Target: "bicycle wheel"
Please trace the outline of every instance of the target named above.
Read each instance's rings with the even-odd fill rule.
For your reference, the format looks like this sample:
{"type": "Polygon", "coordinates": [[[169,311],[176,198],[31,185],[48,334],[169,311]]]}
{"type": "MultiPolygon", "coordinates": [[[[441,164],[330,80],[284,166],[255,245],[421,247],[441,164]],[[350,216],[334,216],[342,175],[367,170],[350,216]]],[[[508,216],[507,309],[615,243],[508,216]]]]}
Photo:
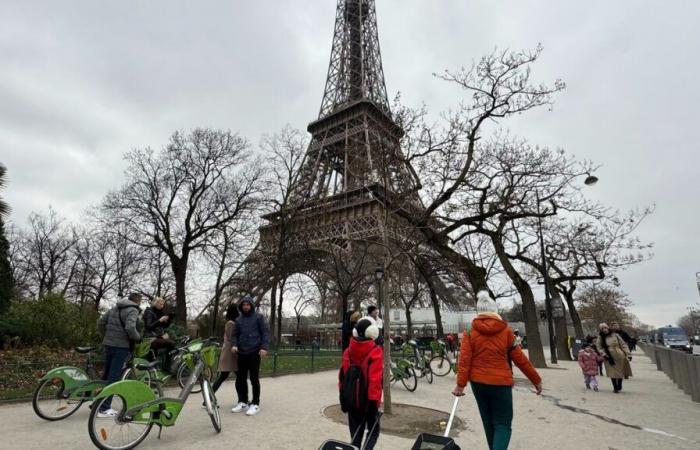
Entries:
{"type": "Polygon", "coordinates": [[[32,400],[32,404],[34,411],[40,418],[51,421],[61,420],[68,417],[77,411],[85,400],[72,400],[64,397],[64,388],[65,384],[61,378],[53,378],[44,380],[39,384],[34,392],[32,400]]]}
{"type": "Polygon", "coordinates": [[[94,403],[90,413],[88,424],[88,429],[90,437],[94,445],[102,450],[128,450],[134,448],[144,440],[149,433],[153,425],[151,421],[147,423],[126,421],[123,420],[123,416],[126,409],[126,405],[122,397],[115,395],[115,396],[103,398],[94,403]],[[99,417],[98,415],[103,404],[111,398],[111,403],[110,408],[115,411],[118,415],[105,417],[99,417]]]}
{"type": "Polygon", "coordinates": [[[433,373],[430,367],[425,367],[423,370],[427,381],[428,381],[429,384],[432,384],[433,380],[433,373]]]}
{"type": "Polygon", "coordinates": [[[406,367],[404,370],[404,374],[402,374],[401,381],[405,388],[410,392],[416,391],[417,385],[417,379],[415,371],[412,367],[406,367]]]}
{"type": "Polygon", "coordinates": [[[221,430],[221,422],[218,403],[215,395],[208,380],[205,379],[201,381],[202,387],[202,392],[204,399],[206,409],[209,416],[212,422],[213,426],[218,434],[221,430]]]}
{"type": "Polygon", "coordinates": [[[121,379],[124,380],[134,380],[142,382],[148,385],[155,394],[159,397],[163,396],[162,382],[153,376],[151,370],[139,370],[132,367],[128,367],[124,372],[121,379]]]}
{"type": "MultiPolygon", "coordinates": [[[[188,381],[191,373],[191,369],[183,362],[178,369],[176,377],[180,388],[184,388],[188,381]]],[[[200,378],[196,384],[192,387],[191,393],[197,393],[201,392],[201,385],[200,381],[203,379],[209,380],[210,384],[213,380],[212,371],[207,367],[205,367],[200,378]]]]}
{"type": "Polygon", "coordinates": [[[436,356],[431,359],[429,364],[430,368],[433,374],[440,377],[445,376],[450,373],[451,369],[451,365],[449,361],[443,356],[436,356]]]}

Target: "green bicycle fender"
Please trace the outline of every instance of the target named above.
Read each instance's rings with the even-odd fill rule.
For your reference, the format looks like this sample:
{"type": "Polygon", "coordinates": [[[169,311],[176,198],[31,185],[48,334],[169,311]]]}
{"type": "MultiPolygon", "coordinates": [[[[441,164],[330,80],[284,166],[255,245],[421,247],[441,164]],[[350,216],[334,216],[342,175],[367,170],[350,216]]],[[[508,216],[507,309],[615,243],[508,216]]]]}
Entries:
{"type": "Polygon", "coordinates": [[[90,379],[84,370],[77,367],[69,366],[64,366],[55,368],[46,373],[39,381],[49,380],[55,378],[60,378],[63,382],[66,390],[71,390],[84,384],[88,383],[90,379]]]}
{"type": "Polygon", "coordinates": [[[156,395],[147,384],[134,380],[122,380],[109,385],[103,389],[95,398],[95,401],[109,396],[116,395],[122,398],[126,405],[126,408],[129,409],[139,405],[156,399],[156,395]]]}

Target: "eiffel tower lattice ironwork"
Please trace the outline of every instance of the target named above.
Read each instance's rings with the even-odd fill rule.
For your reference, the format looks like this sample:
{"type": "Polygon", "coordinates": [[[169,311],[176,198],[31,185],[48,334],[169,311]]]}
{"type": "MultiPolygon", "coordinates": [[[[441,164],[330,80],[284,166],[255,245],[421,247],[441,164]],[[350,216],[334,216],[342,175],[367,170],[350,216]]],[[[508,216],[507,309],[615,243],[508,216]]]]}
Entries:
{"type": "Polygon", "coordinates": [[[260,237],[257,247],[247,259],[245,271],[231,297],[243,293],[262,295],[278,280],[294,273],[313,274],[316,280],[325,272],[318,267],[328,263],[329,256],[364,251],[375,242],[407,242],[420,235],[395,209],[400,208],[404,212],[420,214],[423,209],[417,193],[420,186],[416,173],[403,157],[400,144],[404,132],[394,121],[387,96],[378,37],[375,0],[338,0],[332,48],[327,79],[318,119],[308,125],[311,139],[302,164],[294,179],[290,198],[287,207],[262,217],[267,223],[259,228],[260,237]]]}

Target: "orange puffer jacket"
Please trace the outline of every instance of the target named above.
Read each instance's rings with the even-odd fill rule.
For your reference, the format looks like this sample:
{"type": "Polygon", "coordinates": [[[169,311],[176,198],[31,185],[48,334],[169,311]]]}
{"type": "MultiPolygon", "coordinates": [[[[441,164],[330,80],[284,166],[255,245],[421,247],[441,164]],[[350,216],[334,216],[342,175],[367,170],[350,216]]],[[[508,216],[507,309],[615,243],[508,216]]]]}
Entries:
{"type": "Polygon", "coordinates": [[[457,385],[464,387],[470,381],[489,385],[510,386],[514,384],[512,370],[508,362],[508,353],[513,362],[527,377],[534,385],[541,384],[541,378],[519,346],[514,345],[514,335],[508,324],[495,314],[480,314],[472,322],[471,332],[465,332],[461,343],[458,370],[457,385]]]}

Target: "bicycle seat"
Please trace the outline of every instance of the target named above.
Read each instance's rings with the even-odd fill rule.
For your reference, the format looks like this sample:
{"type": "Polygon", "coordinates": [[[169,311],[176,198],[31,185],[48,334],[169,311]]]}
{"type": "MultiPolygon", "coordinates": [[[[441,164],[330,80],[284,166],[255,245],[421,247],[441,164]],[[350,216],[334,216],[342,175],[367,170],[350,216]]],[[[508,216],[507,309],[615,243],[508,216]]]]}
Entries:
{"type": "Polygon", "coordinates": [[[156,368],[160,363],[161,362],[156,360],[156,361],[145,363],[138,363],[134,366],[139,370],[148,370],[156,368]]]}
{"type": "Polygon", "coordinates": [[[97,348],[93,347],[75,347],[75,351],[81,354],[86,354],[91,352],[95,350],[97,348]]]}

